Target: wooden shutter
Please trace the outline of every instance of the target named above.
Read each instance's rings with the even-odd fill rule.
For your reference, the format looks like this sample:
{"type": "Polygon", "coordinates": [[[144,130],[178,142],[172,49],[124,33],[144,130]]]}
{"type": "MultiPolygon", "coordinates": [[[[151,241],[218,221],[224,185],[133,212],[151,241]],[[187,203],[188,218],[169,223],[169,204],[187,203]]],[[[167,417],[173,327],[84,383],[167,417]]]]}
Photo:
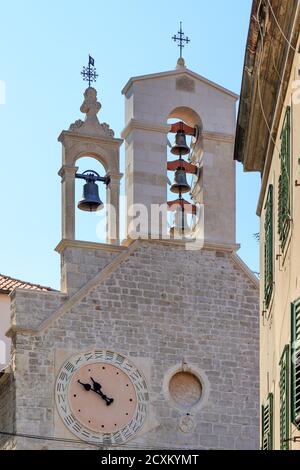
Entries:
{"type": "Polygon", "coordinates": [[[289,450],[289,394],[289,346],[286,346],[283,352],[280,363],[280,446],[281,450],[289,450]]]}
{"type": "Polygon", "coordinates": [[[291,116],[290,107],[288,107],[286,113],[281,136],[281,151],[280,155],[281,167],[281,172],[278,185],[278,231],[282,251],[284,249],[288,236],[290,228],[291,207],[290,202],[290,171],[291,161],[290,163],[291,155],[291,139],[290,135],[291,129],[291,116]]]}
{"type": "Polygon", "coordinates": [[[272,450],[273,448],[273,395],[274,394],[270,393],[267,400],[266,404],[262,406],[262,450],[272,450]]]}
{"type": "Polygon", "coordinates": [[[291,342],[291,376],[292,380],[291,393],[291,401],[292,421],[300,430],[300,299],[293,303],[292,306],[291,325],[292,329],[291,342]]]}
{"type": "Polygon", "coordinates": [[[264,296],[266,308],[268,308],[272,295],[273,289],[273,185],[270,185],[269,187],[265,209],[265,250],[264,283],[264,296]]]}

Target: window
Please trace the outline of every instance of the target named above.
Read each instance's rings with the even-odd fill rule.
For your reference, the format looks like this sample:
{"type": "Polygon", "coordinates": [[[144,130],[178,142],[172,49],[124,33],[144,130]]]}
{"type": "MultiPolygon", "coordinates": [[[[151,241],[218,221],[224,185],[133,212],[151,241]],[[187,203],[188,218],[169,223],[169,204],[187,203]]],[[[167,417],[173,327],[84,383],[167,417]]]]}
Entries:
{"type": "Polygon", "coordinates": [[[281,136],[281,151],[280,155],[281,167],[281,173],[279,178],[278,191],[278,231],[282,252],[284,249],[287,241],[290,228],[291,209],[290,198],[290,149],[291,145],[290,132],[290,107],[288,107],[286,113],[281,136]]]}
{"type": "Polygon", "coordinates": [[[264,281],[264,296],[266,308],[268,308],[272,296],[273,288],[273,185],[270,185],[269,187],[267,199],[265,207],[265,258],[264,281]]]}
{"type": "Polygon", "coordinates": [[[286,346],[283,352],[280,363],[280,450],[289,450],[289,394],[289,348],[290,347],[286,346]]]}
{"type": "Polygon", "coordinates": [[[273,395],[274,394],[270,393],[267,400],[266,405],[262,405],[262,450],[272,450],[273,448],[273,395]]]}
{"type": "Polygon", "coordinates": [[[300,299],[292,304],[291,321],[292,334],[291,337],[291,401],[292,421],[300,430],[300,299]]]}

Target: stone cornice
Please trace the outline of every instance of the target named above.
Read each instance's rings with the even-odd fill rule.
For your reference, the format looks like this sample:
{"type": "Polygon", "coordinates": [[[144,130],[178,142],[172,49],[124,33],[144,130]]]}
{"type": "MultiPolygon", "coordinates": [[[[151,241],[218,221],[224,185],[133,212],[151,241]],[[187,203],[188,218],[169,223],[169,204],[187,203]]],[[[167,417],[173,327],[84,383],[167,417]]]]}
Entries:
{"type": "Polygon", "coordinates": [[[248,278],[257,289],[259,289],[260,283],[259,279],[256,276],[250,269],[246,264],[237,254],[238,253],[232,253],[232,258],[234,262],[239,269],[245,273],[248,278]]]}
{"type": "MultiPolygon", "coordinates": [[[[169,134],[171,126],[162,124],[153,123],[141,120],[131,119],[122,132],[121,135],[123,139],[126,139],[131,132],[136,129],[140,130],[144,130],[152,132],[157,132],[165,134],[169,134]]],[[[228,134],[206,131],[205,130],[202,134],[204,140],[210,140],[214,141],[223,142],[234,143],[235,137],[236,136],[228,134]]]]}
{"type": "Polygon", "coordinates": [[[55,289],[48,291],[44,290],[26,289],[19,287],[20,288],[15,288],[9,295],[10,299],[13,300],[17,292],[21,292],[22,294],[29,295],[34,295],[36,294],[45,296],[47,295],[52,296],[50,295],[61,296],[67,298],[67,294],[66,293],[59,290],[53,290],[55,289]]]}
{"type": "Polygon", "coordinates": [[[135,129],[144,130],[166,134],[170,132],[170,125],[158,124],[140,120],[131,119],[121,133],[121,138],[126,139],[129,134],[135,129]]]}
{"type": "Polygon", "coordinates": [[[67,139],[75,141],[81,141],[85,143],[90,142],[96,143],[100,145],[110,145],[108,146],[116,145],[114,146],[119,147],[123,144],[123,139],[115,138],[111,138],[103,136],[93,136],[74,133],[76,132],[69,131],[63,130],[65,131],[62,131],[58,138],[58,141],[62,143],[62,145],[64,145],[64,141],[67,139]]]}
{"type": "MultiPolygon", "coordinates": [[[[205,250],[210,251],[216,251],[232,253],[237,251],[241,248],[239,244],[226,244],[213,242],[209,241],[205,241],[202,247],[196,248],[197,251],[205,250]]],[[[161,239],[141,238],[140,241],[146,243],[159,244],[173,246],[179,246],[185,248],[190,244],[191,248],[196,241],[183,240],[169,239],[161,239]]],[[[135,240],[129,238],[122,241],[122,245],[127,247],[131,245],[135,240]]]]}
{"type": "Polygon", "coordinates": [[[80,167],[74,166],[63,165],[58,172],[58,175],[63,179],[67,177],[74,178],[76,173],[79,168],[80,167]]]}
{"type": "Polygon", "coordinates": [[[226,134],[222,133],[212,132],[207,131],[206,133],[205,130],[202,134],[203,138],[203,140],[209,140],[213,141],[229,143],[234,144],[235,140],[235,136],[234,135],[226,134]]]}
{"type": "Polygon", "coordinates": [[[101,251],[110,252],[120,252],[124,251],[125,247],[118,245],[114,245],[110,244],[93,242],[76,240],[62,239],[56,247],[54,250],[60,254],[63,253],[65,249],[69,247],[83,249],[97,250],[101,251]]]}

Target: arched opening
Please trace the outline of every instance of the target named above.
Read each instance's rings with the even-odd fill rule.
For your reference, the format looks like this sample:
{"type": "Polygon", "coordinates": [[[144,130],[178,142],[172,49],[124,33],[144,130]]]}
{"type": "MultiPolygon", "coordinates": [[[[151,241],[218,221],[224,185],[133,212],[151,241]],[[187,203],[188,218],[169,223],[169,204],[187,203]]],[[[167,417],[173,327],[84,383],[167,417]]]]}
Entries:
{"type": "Polygon", "coordinates": [[[177,107],[169,114],[168,119],[182,120],[184,122],[189,126],[194,127],[194,126],[198,126],[202,129],[202,121],[198,113],[196,112],[191,108],[183,106],[179,107],[177,107]]]}
{"type": "MultiPolygon", "coordinates": [[[[86,180],[75,178],[75,238],[78,240],[87,240],[99,243],[105,243],[107,240],[107,217],[106,204],[107,200],[106,185],[101,182],[97,182],[100,200],[103,202],[104,206],[101,210],[94,212],[89,212],[78,209],[78,202],[83,198],[83,188],[86,180]]],[[[101,177],[106,175],[106,170],[99,157],[97,156],[79,156],[76,161],[76,165],[78,168],[77,173],[81,174],[88,170],[95,170],[101,177]]]]}
{"type": "MultiPolygon", "coordinates": [[[[202,131],[203,127],[201,118],[194,110],[188,107],[182,106],[174,109],[169,115],[167,120],[168,126],[180,122],[190,127],[195,129],[195,135],[185,135],[185,141],[190,150],[188,154],[183,157],[184,161],[194,166],[196,173],[189,173],[188,170],[183,175],[186,179],[187,184],[190,188],[189,191],[180,196],[192,206],[199,201],[194,199],[193,191],[199,183],[201,176],[201,160],[203,151],[202,150],[202,131]]],[[[167,196],[169,202],[177,198],[173,191],[174,187],[174,183],[176,183],[174,171],[168,171],[168,187],[167,196]]],[[[176,155],[173,155],[172,150],[176,136],[173,132],[168,132],[168,163],[177,160],[176,155]]],[[[197,221],[192,211],[185,214],[187,227],[193,229],[197,221]]],[[[168,227],[174,227],[176,215],[172,211],[168,211],[168,227]]]]}

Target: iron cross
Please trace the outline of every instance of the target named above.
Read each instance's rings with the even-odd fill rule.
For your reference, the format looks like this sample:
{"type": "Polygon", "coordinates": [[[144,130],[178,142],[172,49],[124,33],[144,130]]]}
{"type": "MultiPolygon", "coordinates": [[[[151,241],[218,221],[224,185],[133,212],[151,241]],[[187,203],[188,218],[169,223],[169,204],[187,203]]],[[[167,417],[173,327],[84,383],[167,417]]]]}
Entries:
{"type": "Polygon", "coordinates": [[[182,22],[180,22],[180,29],[178,32],[179,37],[175,35],[171,38],[175,41],[173,42],[179,42],[178,46],[180,47],[180,58],[182,58],[182,50],[185,46],[186,43],[187,45],[190,41],[190,39],[186,36],[185,38],[184,33],[182,30],[182,22]]]}
{"type": "Polygon", "coordinates": [[[82,71],[81,74],[83,76],[83,80],[89,82],[89,87],[90,87],[92,82],[96,82],[98,75],[96,72],[96,68],[94,66],[94,60],[89,54],[89,58],[88,65],[87,67],[84,66],[82,71]]]}

